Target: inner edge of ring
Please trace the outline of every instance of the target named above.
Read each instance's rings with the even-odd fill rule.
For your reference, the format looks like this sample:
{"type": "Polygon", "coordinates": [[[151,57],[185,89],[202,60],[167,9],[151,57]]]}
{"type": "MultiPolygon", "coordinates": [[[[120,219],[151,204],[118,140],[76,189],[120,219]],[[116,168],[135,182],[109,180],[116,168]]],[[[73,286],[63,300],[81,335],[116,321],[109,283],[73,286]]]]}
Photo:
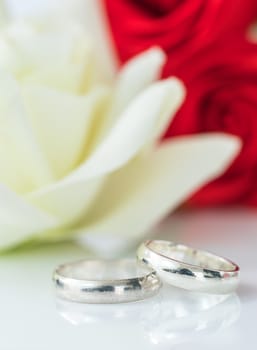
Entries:
{"type": "MultiPolygon", "coordinates": [[[[91,279],[83,279],[66,276],[61,273],[62,268],[63,269],[70,264],[63,264],[58,267],[57,268],[54,272],[53,277],[54,281],[56,281],[56,277],[59,278],[63,279],[66,281],[71,281],[91,284],[98,285],[100,286],[104,284],[108,284],[112,283],[113,285],[117,284],[117,285],[129,283],[138,282],[138,281],[143,282],[143,281],[151,276],[155,278],[158,281],[160,281],[156,271],[150,266],[141,265],[145,268],[149,270],[145,275],[141,276],[128,278],[106,279],[97,280],[91,279]]],[[[78,264],[82,262],[86,262],[87,261],[83,259],[78,261],[70,263],[71,266],[72,265],[78,264]]],[[[141,261],[137,263],[141,264],[141,261]]]]}
{"type": "Polygon", "coordinates": [[[199,249],[192,248],[188,246],[181,244],[176,244],[178,243],[162,240],[147,240],[145,243],[145,247],[151,251],[151,252],[168,260],[171,260],[177,263],[182,264],[186,266],[203,269],[208,269],[212,271],[218,272],[223,271],[221,272],[228,273],[239,272],[240,270],[239,266],[237,264],[230,260],[221,256],[219,256],[208,251],[199,249]],[[216,258],[220,258],[224,260],[227,264],[228,263],[235,267],[234,268],[234,269],[227,270],[208,267],[185,262],[182,260],[178,260],[174,258],[168,256],[156,251],[151,247],[149,245],[154,242],[158,242],[168,244],[173,244],[175,247],[179,245],[186,248],[187,249],[191,249],[198,252],[205,254],[209,254],[216,258]]]}

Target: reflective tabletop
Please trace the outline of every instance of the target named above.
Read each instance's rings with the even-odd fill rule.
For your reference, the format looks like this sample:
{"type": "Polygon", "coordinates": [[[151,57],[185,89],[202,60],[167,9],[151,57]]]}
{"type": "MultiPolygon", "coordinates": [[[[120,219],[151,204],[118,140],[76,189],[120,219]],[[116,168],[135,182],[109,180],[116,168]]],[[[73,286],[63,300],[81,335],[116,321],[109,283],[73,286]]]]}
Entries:
{"type": "MultiPolygon", "coordinates": [[[[161,239],[167,239],[205,249],[229,258],[239,264],[242,270],[241,281],[237,294],[218,296],[184,291],[172,287],[164,286],[159,294],[147,300],[133,303],[110,305],[89,305],[70,302],[55,298],[51,277],[56,265],[71,260],[96,256],[82,243],[65,243],[13,251],[0,257],[0,304],[1,308],[0,319],[1,334],[0,341],[0,349],[9,350],[95,349],[177,349],[226,349],[230,346],[232,350],[242,349],[244,345],[249,349],[256,349],[257,293],[257,210],[243,209],[220,209],[218,210],[199,210],[179,212],[172,215],[154,230],[152,235],[161,239]]],[[[109,256],[116,256],[115,244],[108,247],[109,256]]],[[[122,253],[132,257],[134,249],[122,253]]],[[[90,244],[96,246],[91,239],[90,244]]]]}

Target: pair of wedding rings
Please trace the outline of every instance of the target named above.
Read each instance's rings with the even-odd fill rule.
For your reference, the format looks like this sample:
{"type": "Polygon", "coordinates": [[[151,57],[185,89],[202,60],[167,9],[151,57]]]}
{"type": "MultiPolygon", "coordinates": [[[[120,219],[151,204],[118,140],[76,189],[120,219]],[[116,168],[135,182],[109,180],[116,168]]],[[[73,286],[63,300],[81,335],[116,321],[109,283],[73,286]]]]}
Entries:
{"type": "Polygon", "coordinates": [[[177,287],[193,291],[210,293],[215,294],[225,294],[232,293],[237,288],[239,281],[239,267],[234,263],[229,260],[205,251],[196,249],[183,245],[167,241],[157,240],[149,240],[142,243],[137,250],[137,260],[132,260],[126,259],[115,261],[91,260],[86,260],[65,264],[60,266],[55,270],[53,278],[56,288],[57,296],[66,299],[79,302],[92,303],[117,303],[141,300],[154,295],[158,292],[164,282],[177,287]]]}

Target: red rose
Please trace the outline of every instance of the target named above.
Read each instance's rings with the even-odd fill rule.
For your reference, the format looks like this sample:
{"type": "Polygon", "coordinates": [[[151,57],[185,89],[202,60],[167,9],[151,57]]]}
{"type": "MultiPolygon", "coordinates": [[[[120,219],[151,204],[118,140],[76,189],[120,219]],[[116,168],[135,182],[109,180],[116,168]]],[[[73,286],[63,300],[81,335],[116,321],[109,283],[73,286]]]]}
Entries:
{"type": "Polygon", "coordinates": [[[237,135],[243,139],[243,148],[241,153],[224,175],[201,190],[190,200],[197,205],[232,203],[247,203],[257,205],[257,187],[255,183],[257,179],[257,45],[247,42],[245,38],[246,30],[253,19],[257,17],[257,0],[200,0],[196,1],[168,0],[105,0],[113,35],[121,61],[153,45],[159,45],[165,50],[168,56],[168,61],[163,76],[176,75],[185,82],[188,92],[186,100],[166,134],[166,137],[177,135],[210,131],[220,131],[237,135]]]}
{"type": "Polygon", "coordinates": [[[103,0],[105,4],[109,18],[114,40],[118,50],[119,58],[123,61],[140,52],[154,45],[162,47],[172,61],[175,69],[177,64],[180,65],[185,61],[187,61],[192,53],[212,42],[221,38],[224,42],[232,35],[244,35],[245,30],[248,25],[257,15],[257,0],[159,0],[103,0]]]}
{"type": "MultiPolygon", "coordinates": [[[[212,131],[221,131],[240,136],[243,142],[243,147],[240,154],[225,174],[201,190],[192,198],[192,202],[198,205],[236,203],[247,203],[257,205],[257,188],[255,184],[257,179],[257,46],[241,39],[227,44],[217,46],[207,47],[191,57],[187,67],[177,69],[177,73],[184,81],[188,90],[187,97],[183,106],[179,111],[165,136],[167,137],[182,134],[212,131]]],[[[172,60],[166,68],[172,70],[172,60]]]]}

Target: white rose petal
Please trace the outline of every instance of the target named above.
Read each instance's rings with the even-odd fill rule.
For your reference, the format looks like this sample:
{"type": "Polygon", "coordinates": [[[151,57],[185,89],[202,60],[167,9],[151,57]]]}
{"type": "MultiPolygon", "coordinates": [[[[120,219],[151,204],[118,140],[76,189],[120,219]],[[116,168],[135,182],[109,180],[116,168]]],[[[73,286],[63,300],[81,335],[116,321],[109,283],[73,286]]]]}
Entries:
{"type": "Polygon", "coordinates": [[[29,202],[35,206],[56,217],[62,222],[62,226],[74,223],[81,217],[85,216],[85,214],[103,185],[105,178],[104,176],[89,180],[87,181],[74,181],[70,183],[64,183],[61,185],[51,186],[30,194],[26,197],[29,202]]]}
{"type": "Polygon", "coordinates": [[[161,49],[157,48],[152,48],[133,58],[126,64],[121,69],[118,75],[117,82],[115,88],[115,100],[111,112],[115,115],[121,112],[135,96],[141,92],[152,83],[160,78],[161,71],[166,59],[166,57],[161,49]]]}
{"type": "Polygon", "coordinates": [[[38,234],[60,226],[60,222],[54,217],[32,206],[23,199],[5,187],[0,184],[0,247],[3,248],[18,244],[19,243],[32,237],[36,233],[38,234]]]}
{"type": "Polygon", "coordinates": [[[134,160],[113,175],[106,184],[85,221],[84,228],[80,228],[79,233],[83,234],[88,233],[92,242],[94,235],[98,240],[100,235],[123,235],[128,239],[140,239],[139,234],[144,234],[163,217],[185,200],[189,193],[196,191],[199,187],[212,179],[225,169],[239,151],[240,144],[237,138],[225,136],[221,134],[205,134],[207,135],[181,137],[167,142],[144,157],[134,160]]]}
{"type": "Polygon", "coordinates": [[[89,197],[92,201],[92,188],[87,182],[95,178],[98,179],[100,185],[107,174],[126,164],[130,159],[134,157],[147,142],[159,119],[162,114],[171,111],[170,95],[173,90],[173,79],[168,79],[166,81],[155,83],[143,92],[132,102],[121,116],[111,131],[88,160],[72,173],[60,181],[52,185],[43,188],[29,196],[34,204],[51,212],[63,216],[66,221],[68,212],[68,218],[72,219],[71,214],[79,212],[78,208],[85,208],[89,197]],[[78,193],[75,201],[69,199],[71,192],[75,194],[75,188],[78,193]],[[87,191],[91,194],[86,195],[87,191]]]}
{"type": "Polygon", "coordinates": [[[64,176],[75,168],[84,158],[87,146],[86,142],[89,138],[97,108],[106,96],[106,91],[100,88],[93,90],[86,95],[82,96],[73,95],[51,89],[33,84],[25,84],[22,91],[27,114],[33,128],[38,141],[57,179],[64,176]]]}
{"type": "Polygon", "coordinates": [[[52,181],[53,181],[53,174],[48,164],[37,143],[30,124],[26,118],[26,114],[17,82],[10,76],[6,73],[0,71],[0,88],[1,92],[0,99],[0,181],[6,184],[16,191],[24,193],[31,190],[36,187],[40,187],[52,181]]]}

